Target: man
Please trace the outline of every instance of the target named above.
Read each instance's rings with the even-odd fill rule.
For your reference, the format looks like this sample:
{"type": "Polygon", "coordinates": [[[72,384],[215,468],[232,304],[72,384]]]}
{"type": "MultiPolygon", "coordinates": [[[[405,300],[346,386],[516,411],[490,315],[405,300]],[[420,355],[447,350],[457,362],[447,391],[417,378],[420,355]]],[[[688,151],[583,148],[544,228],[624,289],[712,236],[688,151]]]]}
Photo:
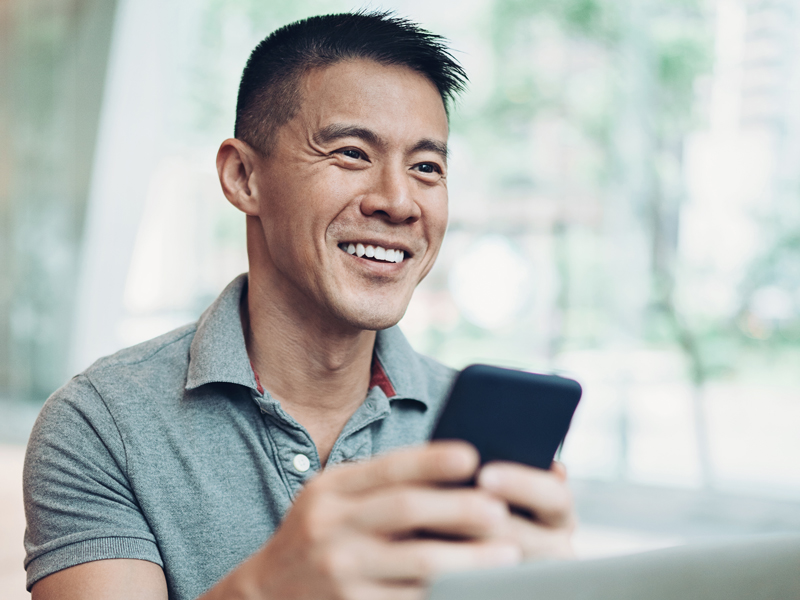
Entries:
{"type": "Polygon", "coordinates": [[[454,486],[475,476],[479,461],[473,448],[457,443],[425,444],[454,372],[412,351],[396,327],[418,282],[431,270],[447,223],[447,101],[463,86],[464,74],[436,37],[403,20],[380,14],[350,14],[311,18],[276,31],[255,49],[242,75],[234,139],[223,141],[216,161],[225,197],[246,215],[250,274],[237,278],[196,323],[98,362],[48,399],[32,434],[26,461],[27,569],[34,600],[197,598],[421,598],[430,579],[444,571],[512,564],[526,557],[568,555],[573,516],[562,470],[541,471],[514,464],[490,464],[477,473],[477,487],[454,486]],[[534,516],[526,520],[508,507],[520,507],[534,516]]]}

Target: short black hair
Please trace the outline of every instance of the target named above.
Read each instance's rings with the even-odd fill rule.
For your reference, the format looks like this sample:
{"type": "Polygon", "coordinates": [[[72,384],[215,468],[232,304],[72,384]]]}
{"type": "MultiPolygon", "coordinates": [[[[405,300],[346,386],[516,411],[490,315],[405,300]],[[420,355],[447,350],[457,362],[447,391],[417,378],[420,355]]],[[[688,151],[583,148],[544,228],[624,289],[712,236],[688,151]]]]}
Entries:
{"type": "Polygon", "coordinates": [[[278,129],[294,117],[301,104],[300,83],[303,76],[310,69],[329,66],[344,60],[367,59],[386,65],[405,66],[428,78],[438,89],[447,112],[456,95],[465,89],[467,80],[466,72],[447,49],[447,40],[423,29],[417,24],[388,12],[357,12],[310,17],[279,28],[260,42],[252,52],[243,71],[238,93],[234,137],[243,140],[260,152],[268,155],[278,129]]]}

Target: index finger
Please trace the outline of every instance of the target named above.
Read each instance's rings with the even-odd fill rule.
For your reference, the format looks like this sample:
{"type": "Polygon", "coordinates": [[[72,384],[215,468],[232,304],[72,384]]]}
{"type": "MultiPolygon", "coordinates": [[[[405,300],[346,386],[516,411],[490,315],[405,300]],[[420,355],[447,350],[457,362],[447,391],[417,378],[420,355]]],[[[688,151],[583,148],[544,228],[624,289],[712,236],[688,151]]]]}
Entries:
{"type": "Polygon", "coordinates": [[[441,484],[466,482],[473,476],[479,464],[479,456],[474,447],[464,442],[456,441],[438,441],[415,447],[398,450],[362,463],[337,466],[323,473],[327,485],[333,486],[337,491],[348,493],[360,493],[388,486],[406,483],[416,483],[441,484]]]}

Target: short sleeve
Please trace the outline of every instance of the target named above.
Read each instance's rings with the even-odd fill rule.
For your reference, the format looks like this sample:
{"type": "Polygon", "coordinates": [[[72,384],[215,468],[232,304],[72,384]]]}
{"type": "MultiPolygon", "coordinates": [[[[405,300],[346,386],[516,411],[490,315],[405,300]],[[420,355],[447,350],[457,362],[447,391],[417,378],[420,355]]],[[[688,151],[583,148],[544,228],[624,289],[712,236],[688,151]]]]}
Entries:
{"type": "Polygon", "coordinates": [[[24,497],[27,525],[25,536],[27,583],[28,589],[41,578],[71,566],[102,559],[127,558],[147,560],[163,566],[156,540],[144,517],[129,483],[125,448],[117,426],[98,392],[85,376],[78,376],[51,396],[45,404],[33,428],[26,452],[23,479],[24,497]]]}

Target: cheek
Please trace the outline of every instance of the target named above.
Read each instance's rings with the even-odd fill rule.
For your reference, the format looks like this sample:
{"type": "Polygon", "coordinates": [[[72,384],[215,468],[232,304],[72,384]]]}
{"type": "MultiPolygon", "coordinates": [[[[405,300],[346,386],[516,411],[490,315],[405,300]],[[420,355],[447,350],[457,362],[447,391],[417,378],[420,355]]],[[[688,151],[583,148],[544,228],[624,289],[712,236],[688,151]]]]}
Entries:
{"type": "Polygon", "coordinates": [[[447,226],[448,214],[447,198],[445,197],[443,201],[440,200],[438,205],[430,206],[424,217],[426,225],[426,232],[428,244],[428,248],[423,269],[420,275],[420,280],[424,278],[432,268],[442,243],[447,226]]]}
{"type": "Polygon", "coordinates": [[[439,199],[431,208],[426,216],[426,221],[428,225],[429,242],[432,250],[438,250],[445,233],[447,227],[448,217],[448,206],[447,195],[443,199],[439,199]]]}
{"type": "Polygon", "coordinates": [[[296,184],[283,187],[279,192],[271,195],[268,202],[263,203],[260,215],[265,230],[271,239],[281,240],[285,243],[308,243],[308,239],[313,233],[315,222],[321,215],[324,199],[314,195],[314,188],[296,184]]]}

